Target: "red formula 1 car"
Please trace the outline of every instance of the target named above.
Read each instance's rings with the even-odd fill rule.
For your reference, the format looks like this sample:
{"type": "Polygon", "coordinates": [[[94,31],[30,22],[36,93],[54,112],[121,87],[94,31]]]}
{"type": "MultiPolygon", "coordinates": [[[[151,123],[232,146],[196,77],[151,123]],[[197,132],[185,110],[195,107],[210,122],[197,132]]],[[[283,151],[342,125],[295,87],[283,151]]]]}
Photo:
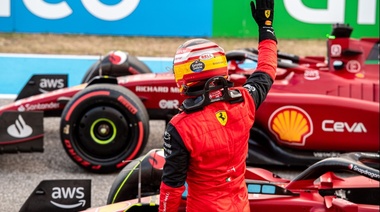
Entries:
{"type": "MultiPolygon", "coordinates": [[[[262,168],[248,168],[245,176],[251,211],[282,211],[303,212],[307,211],[314,212],[334,212],[343,211],[348,212],[369,211],[379,211],[380,203],[380,196],[379,153],[346,153],[336,157],[324,159],[312,165],[291,180],[283,178],[262,168]],[[367,166],[367,164],[377,167],[377,169],[367,166]]],[[[162,149],[153,149],[145,155],[128,164],[120,173],[112,185],[106,206],[90,208],[86,212],[135,211],[158,211],[159,199],[159,188],[163,165],[165,161],[162,149]]],[[[182,196],[180,211],[186,211],[186,189],[182,196]]]]}
{"type": "MultiPolygon", "coordinates": [[[[272,88],[267,98],[258,111],[255,124],[251,132],[249,155],[246,162],[250,165],[309,165],[324,158],[354,151],[367,152],[379,152],[379,38],[368,38],[356,39],[350,38],[352,28],[346,25],[336,25],[327,41],[327,57],[318,56],[300,57],[279,52],[278,74],[272,88]]],[[[120,170],[132,159],[138,157],[146,145],[149,134],[149,120],[168,120],[177,113],[184,96],[179,95],[172,73],[151,73],[148,67],[136,58],[123,52],[112,52],[90,68],[83,79],[83,84],[73,87],[60,89],[41,94],[40,84],[55,76],[33,76],[15,101],[11,104],[0,107],[0,152],[35,151],[43,151],[43,133],[42,118],[48,116],[61,116],[60,133],[63,146],[71,159],[80,166],[90,171],[100,173],[120,170]]],[[[247,61],[258,61],[254,48],[228,52],[230,79],[236,86],[242,85],[246,79],[254,70],[247,61]]]]}

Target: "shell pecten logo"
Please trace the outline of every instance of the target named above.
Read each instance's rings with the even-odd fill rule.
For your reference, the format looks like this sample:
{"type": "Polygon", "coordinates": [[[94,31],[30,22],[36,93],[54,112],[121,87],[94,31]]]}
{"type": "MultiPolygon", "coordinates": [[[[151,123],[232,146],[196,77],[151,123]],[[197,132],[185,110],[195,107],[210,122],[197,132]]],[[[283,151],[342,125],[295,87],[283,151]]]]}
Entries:
{"type": "Polygon", "coordinates": [[[305,145],[306,138],[312,134],[313,128],[312,122],[310,116],[302,109],[298,107],[292,106],[285,106],[280,108],[273,112],[269,119],[268,126],[272,133],[276,135],[278,139],[282,142],[291,145],[298,145],[302,146],[305,145]]]}

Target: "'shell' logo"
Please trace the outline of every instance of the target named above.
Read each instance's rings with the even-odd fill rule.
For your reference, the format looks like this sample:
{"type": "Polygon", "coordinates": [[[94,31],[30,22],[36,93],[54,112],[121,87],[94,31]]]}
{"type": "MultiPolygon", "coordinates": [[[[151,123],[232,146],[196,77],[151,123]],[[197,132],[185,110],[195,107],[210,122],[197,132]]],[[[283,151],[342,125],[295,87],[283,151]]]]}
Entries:
{"type": "Polygon", "coordinates": [[[274,111],[270,117],[268,125],[269,128],[276,137],[282,142],[292,145],[304,145],[306,138],[310,136],[313,130],[313,126],[311,120],[309,116],[305,111],[298,107],[290,106],[284,106],[274,111]]]}

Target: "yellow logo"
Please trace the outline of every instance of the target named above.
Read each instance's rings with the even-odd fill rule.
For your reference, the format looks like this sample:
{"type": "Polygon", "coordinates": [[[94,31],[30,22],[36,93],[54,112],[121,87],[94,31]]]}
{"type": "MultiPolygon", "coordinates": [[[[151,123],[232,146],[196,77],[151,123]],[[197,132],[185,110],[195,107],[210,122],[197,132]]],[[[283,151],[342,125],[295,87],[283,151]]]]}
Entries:
{"type": "Polygon", "coordinates": [[[307,137],[311,135],[313,131],[313,127],[312,122],[309,116],[305,111],[300,108],[293,106],[285,106],[278,109],[274,112],[272,114],[269,121],[269,128],[279,139],[281,141],[288,144],[295,145],[304,145],[307,137]]]}
{"type": "Polygon", "coordinates": [[[269,10],[265,10],[264,14],[265,12],[265,17],[268,18],[270,17],[271,11],[269,10]]]}
{"type": "Polygon", "coordinates": [[[225,126],[227,122],[228,119],[227,114],[225,111],[219,111],[215,114],[217,119],[223,127],[224,126],[225,126]]]}

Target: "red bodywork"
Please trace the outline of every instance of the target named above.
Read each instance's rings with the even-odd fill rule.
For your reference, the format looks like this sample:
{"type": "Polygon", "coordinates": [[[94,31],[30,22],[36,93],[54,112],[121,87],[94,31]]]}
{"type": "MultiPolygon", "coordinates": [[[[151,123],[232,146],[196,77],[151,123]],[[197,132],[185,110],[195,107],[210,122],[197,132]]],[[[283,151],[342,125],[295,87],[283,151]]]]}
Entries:
{"type": "MultiPolygon", "coordinates": [[[[379,205],[357,204],[351,202],[333,195],[324,197],[319,194],[319,189],[336,188],[341,188],[347,185],[351,188],[359,187],[360,188],[366,188],[364,186],[375,188],[380,186],[379,182],[371,179],[360,177],[342,178],[338,177],[331,172],[329,172],[319,178],[323,180],[319,183],[311,184],[310,188],[305,188],[301,187],[292,189],[296,195],[280,195],[258,194],[249,194],[250,209],[255,212],[280,211],[303,212],[309,211],[312,212],[379,212],[379,205]],[[325,185],[334,185],[334,187],[330,187],[325,185]]],[[[104,206],[90,208],[85,212],[100,212],[135,211],[158,211],[157,209],[159,202],[159,195],[155,195],[155,196],[143,197],[139,200],[137,199],[120,202],[104,206]]],[[[269,177],[274,173],[267,173],[267,171],[256,168],[252,168],[248,170],[248,174],[253,173],[264,180],[270,180],[260,176],[261,175],[273,179],[273,177],[269,177]]],[[[286,188],[287,184],[284,179],[280,178],[275,181],[266,181],[286,188]]],[[[186,200],[182,200],[180,208],[178,211],[186,211],[186,200]]]]}
{"type": "MultiPolygon", "coordinates": [[[[379,210],[380,185],[379,170],[368,167],[358,160],[359,158],[368,157],[364,160],[371,160],[378,165],[379,154],[353,153],[347,154],[343,154],[338,158],[330,158],[322,160],[314,164],[299,174],[293,180],[282,178],[267,170],[259,168],[248,167],[245,175],[248,191],[248,195],[251,211],[280,211],[303,212],[307,211],[312,212],[336,212],[340,211],[351,212],[370,212],[379,210]]],[[[131,166],[125,168],[119,175],[117,179],[123,183],[119,183],[120,187],[111,187],[121,193],[124,189],[126,194],[131,193],[135,194],[136,186],[131,186],[132,182],[138,183],[135,179],[141,179],[142,186],[153,184],[156,178],[161,177],[164,158],[162,150],[151,150],[141,162],[142,173],[131,166]],[[144,179],[149,179],[148,183],[144,183],[144,179]],[[149,160],[149,164],[144,162],[149,160]]],[[[150,194],[152,195],[129,200],[121,201],[103,206],[91,208],[85,211],[89,212],[128,211],[156,211],[159,203],[159,195],[150,194]]],[[[185,211],[186,207],[186,191],[182,196],[182,201],[179,211],[185,211]]],[[[159,193],[153,185],[150,193],[159,193]]],[[[114,183],[118,184],[117,180],[114,183]]]]}
{"type": "MultiPolygon", "coordinates": [[[[293,164],[304,165],[329,156],[335,156],[343,152],[357,151],[370,152],[380,151],[379,132],[379,62],[378,54],[379,38],[372,38],[354,39],[347,37],[341,38],[331,38],[327,40],[327,57],[316,56],[297,58],[296,62],[289,63],[283,59],[279,61],[277,76],[273,86],[267,98],[257,112],[255,125],[252,134],[252,148],[273,149],[277,151],[274,155],[270,153],[261,153],[255,158],[248,158],[248,162],[254,163],[293,164]],[[294,162],[293,159],[302,161],[302,154],[308,152],[304,159],[309,162],[294,162]],[[269,161],[272,156],[280,158],[276,161],[269,161]]],[[[129,89],[141,99],[148,112],[150,120],[169,120],[174,115],[184,98],[180,95],[172,74],[168,73],[149,73],[117,77],[118,84],[129,89]]],[[[62,89],[22,99],[0,108],[0,115],[5,111],[16,111],[25,108],[31,111],[58,112],[63,110],[68,99],[72,98],[78,91],[86,88],[87,84],[83,84],[74,87],[62,89]]],[[[241,68],[241,61],[230,60],[229,68],[231,81],[237,86],[242,85],[254,69],[241,68]]],[[[245,56],[249,57],[246,51],[245,56]]]]}

